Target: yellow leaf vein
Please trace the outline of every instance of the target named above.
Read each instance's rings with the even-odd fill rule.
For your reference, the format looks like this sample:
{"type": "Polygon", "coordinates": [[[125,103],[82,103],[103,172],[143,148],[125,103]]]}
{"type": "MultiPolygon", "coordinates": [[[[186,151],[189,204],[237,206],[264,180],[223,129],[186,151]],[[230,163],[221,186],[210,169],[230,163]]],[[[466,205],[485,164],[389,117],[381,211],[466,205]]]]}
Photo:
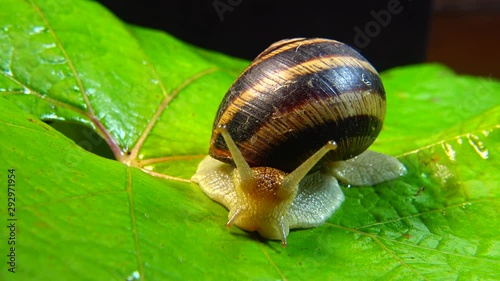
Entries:
{"type": "Polygon", "coordinates": [[[415,214],[410,215],[389,220],[381,222],[374,223],[354,228],[355,229],[362,229],[378,225],[382,225],[399,221],[411,218],[419,217],[425,215],[433,213],[439,213],[453,208],[462,207],[475,203],[474,204],[485,202],[491,202],[494,200],[490,199],[481,199],[479,200],[475,200],[456,204],[446,207],[434,210],[432,210],[415,214]]]}
{"type": "Polygon", "coordinates": [[[273,266],[280,276],[282,281],[287,281],[287,279],[276,264],[270,256],[266,249],[265,248],[262,244],[263,243],[258,243],[263,253],[270,263],[273,266]]]}
{"type": "Polygon", "coordinates": [[[140,276],[140,280],[142,281],[145,279],[144,274],[144,268],[139,241],[138,229],[137,228],[135,212],[133,196],[132,187],[132,178],[131,174],[130,167],[126,167],[127,175],[127,192],[129,200],[130,213],[131,221],[131,226],[133,233],[133,238],[135,243],[135,247],[138,265],[140,276]]]}
{"type": "Polygon", "coordinates": [[[131,151],[130,155],[123,160],[124,163],[134,166],[138,166],[137,157],[139,152],[147,137],[165,109],[169,104],[179,93],[181,91],[195,81],[202,77],[219,70],[214,67],[200,72],[194,75],[187,79],[182,83],[168,95],[164,99],[141,135],[133,149],[131,151]]]}

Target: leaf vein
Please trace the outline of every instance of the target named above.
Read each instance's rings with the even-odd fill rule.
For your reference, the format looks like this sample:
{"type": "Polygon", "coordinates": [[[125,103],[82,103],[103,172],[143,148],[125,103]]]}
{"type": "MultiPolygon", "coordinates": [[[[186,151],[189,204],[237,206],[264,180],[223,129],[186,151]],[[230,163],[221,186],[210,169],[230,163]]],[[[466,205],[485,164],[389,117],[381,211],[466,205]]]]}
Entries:
{"type": "MultiPolygon", "coordinates": [[[[423,150],[425,150],[433,147],[443,145],[441,144],[460,138],[464,138],[462,137],[468,138],[472,132],[469,132],[461,134],[442,140],[438,141],[410,151],[403,153],[394,157],[399,158],[400,158],[413,154],[415,154],[423,150]]],[[[500,124],[498,124],[490,127],[482,128],[478,129],[481,130],[491,130],[500,129],[500,124]]]]}
{"type": "Polygon", "coordinates": [[[407,246],[417,248],[424,250],[432,251],[447,255],[450,255],[463,258],[477,259],[480,260],[494,262],[498,263],[500,261],[490,259],[482,258],[474,256],[459,254],[440,250],[413,244],[407,243],[408,242],[399,241],[385,237],[379,237],[382,239],[390,241],[407,246]]]}
{"type": "Polygon", "coordinates": [[[100,121],[95,114],[89,99],[83,86],[82,81],[74,65],[74,64],[55,31],[39,7],[31,0],[31,5],[47,27],[55,42],[65,58],[79,88],[85,103],[88,115],[97,128],[103,135],[114,154],[117,159],[121,158],[123,154],[118,144],[111,135],[110,133],[100,121]]]}
{"type": "Polygon", "coordinates": [[[372,234],[368,234],[368,236],[372,239],[384,250],[388,253],[396,260],[402,265],[408,269],[413,272],[418,276],[425,280],[430,280],[424,276],[417,271],[417,270],[412,267],[407,263],[401,259],[398,255],[391,250],[374,235],[372,234]]]}
{"type": "Polygon", "coordinates": [[[168,95],[165,97],[150,121],[141,135],[138,140],[136,144],[129,155],[122,161],[128,165],[138,166],[137,159],[138,154],[147,137],[154,126],[160,117],[163,112],[172,100],[185,88],[195,81],[199,79],[204,76],[214,72],[218,70],[218,68],[213,67],[200,72],[192,76],[185,80],[176,88],[168,95]]]}
{"type": "Polygon", "coordinates": [[[390,223],[399,221],[410,218],[419,217],[426,214],[442,212],[453,208],[462,207],[466,205],[479,203],[486,202],[490,202],[494,200],[488,199],[481,199],[479,200],[475,200],[456,204],[446,207],[438,209],[410,215],[393,219],[381,222],[374,223],[358,227],[353,228],[356,229],[362,229],[378,225],[382,225],[390,223]]]}
{"type": "Polygon", "coordinates": [[[77,113],[85,116],[90,119],[88,113],[78,108],[66,103],[41,94],[33,89],[23,84],[23,83],[12,76],[5,73],[6,72],[1,72],[4,76],[13,82],[17,84],[25,89],[25,91],[16,91],[16,93],[21,94],[25,94],[32,95],[38,98],[46,100],[51,103],[58,106],[65,107],[77,113]]]}
{"type": "Polygon", "coordinates": [[[48,20],[38,6],[32,1],[32,5],[34,9],[40,17],[46,26],[53,38],[56,44],[62,53],[66,60],[70,69],[74,76],[76,82],[84,100],[88,111],[90,115],[94,116],[94,113],[88,97],[85,92],[82,82],[75,67],[66,50],[63,46],[53,27],[51,25],[48,20]]]}
{"type": "Polygon", "coordinates": [[[270,256],[269,254],[262,244],[263,243],[259,243],[259,247],[260,247],[263,253],[270,263],[273,266],[280,276],[282,281],[287,281],[287,279],[281,271],[277,265],[274,261],[270,256]]]}
{"type": "Polygon", "coordinates": [[[139,166],[143,167],[146,165],[154,164],[158,163],[169,162],[177,161],[190,160],[200,159],[204,158],[207,154],[195,154],[193,155],[187,155],[169,156],[154,158],[145,159],[138,162],[139,166]]]}
{"type": "Polygon", "coordinates": [[[369,237],[375,242],[385,251],[390,255],[403,266],[413,272],[420,277],[425,280],[429,280],[429,279],[419,273],[419,272],[404,261],[383,243],[378,238],[376,234],[360,231],[358,229],[354,228],[350,228],[330,223],[327,222],[326,224],[331,226],[349,231],[363,235],[369,237]]]}
{"type": "Polygon", "coordinates": [[[141,169],[141,170],[153,176],[169,180],[178,181],[180,182],[191,183],[191,180],[168,175],[159,173],[149,170],[142,168],[141,169]]]}
{"type": "Polygon", "coordinates": [[[132,186],[132,177],[130,167],[126,166],[127,176],[127,192],[129,200],[130,213],[131,219],[131,226],[133,234],[133,238],[135,243],[135,248],[137,259],[140,276],[140,281],[144,281],[145,277],[144,276],[144,267],[142,259],[141,251],[140,247],[138,231],[137,227],[133,197],[132,186]]]}

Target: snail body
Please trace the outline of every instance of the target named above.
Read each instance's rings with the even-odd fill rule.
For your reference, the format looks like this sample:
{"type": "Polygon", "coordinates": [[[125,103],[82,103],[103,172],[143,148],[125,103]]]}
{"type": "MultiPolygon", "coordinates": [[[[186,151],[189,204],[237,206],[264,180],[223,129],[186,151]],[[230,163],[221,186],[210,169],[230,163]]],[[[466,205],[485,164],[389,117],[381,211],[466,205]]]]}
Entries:
{"type": "Polygon", "coordinates": [[[345,199],[337,179],[352,185],[372,185],[403,175],[407,170],[395,158],[366,150],[374,141],[381,130],[385,114],[385,92],[377,71],[358,52],[346,45],[335,40],[298,38],[276,42],[259,55],[232,85],[222,102],[215,118],[209,154],[200,164],[192,180],[198,183],[206,195],[230,209],[228,226],[235,225],[247,231],[258,231],[264,238],[281,240],[284,246],[290,229],[319,226],[337,210],[345,199]]]}

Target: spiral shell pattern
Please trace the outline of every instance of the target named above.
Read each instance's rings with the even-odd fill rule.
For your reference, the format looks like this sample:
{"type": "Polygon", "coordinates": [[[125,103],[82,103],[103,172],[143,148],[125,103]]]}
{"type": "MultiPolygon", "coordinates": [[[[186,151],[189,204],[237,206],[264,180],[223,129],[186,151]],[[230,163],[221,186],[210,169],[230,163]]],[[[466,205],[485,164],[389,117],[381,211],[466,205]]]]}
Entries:
{"type": "Polygon", "coordinates": [[[375,140],[382,128],[386,107],[385,93],[380,77],[374,68],[363,56],[347,45],[337,41],[317,38],[311,39],[298,38],[276,42],[259,55],[237,79],[226,94],[219,108],[214,122],[209,154],[214,158],[227,163],[233,162],[222,136],[214,130],[220,125],[225,125],[244,157],[251,167],[273,167],[289,173],[300,165],[329,140],[334,140],[338,147],[323,158],[327,161],[337,161],[349,159],[365,151],[375,140]]]}

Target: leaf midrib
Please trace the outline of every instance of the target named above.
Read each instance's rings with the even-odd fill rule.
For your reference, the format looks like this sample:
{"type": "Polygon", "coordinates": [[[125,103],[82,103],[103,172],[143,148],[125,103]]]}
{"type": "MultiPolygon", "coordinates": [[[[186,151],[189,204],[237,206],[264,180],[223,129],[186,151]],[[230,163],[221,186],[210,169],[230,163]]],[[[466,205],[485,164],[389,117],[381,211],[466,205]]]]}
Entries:
{"type": "MultiPolygon", "coordinates": [[[[155,163],[160,162],[165,158],[138,159],[138,155],[146,139],[161,115],[167,107],[177,96],[181,91],[197,80],[207,75],[221,70],[215,67],[211,67],[196,73],[179,84],[180,85],[168,93],[163,82],[145,50],[141,47],[139,49],[147,66],[157,81],[164,99],[159,104],[157,109],[140,136],[129,153],[125,153],[117,142],[111,135],[102,122],[97,118],[77,70],[70,56],[64,47],[56,32],[38,5],[33,1],[29,0],[25,0],[35,11],[46,26],[50,33],[57,47],[63,55],[77,84],[80,94],[84,100],[86,111],[80,109],[67,103],[55,99],[49,96],[43,95],[23,83],[14,77],[2,72],[4,76],[25,89],[31,94],[38,98],[43,99],[55,105],[66,108],[70,110],[86,117],[89,121],[93,123],[99,134],[105,139],[117,160],[130,166],[137,167],[143,170],[144,166],[149,163],[155,163]]],[[[130,30],[125,28],[127,32],[136,42],[138,46],[142,46],[130,30]]],[[[26,94],[26,92],[16,90],[16,94],[26,94]]],[[[166,175],[169,178],[174,180],[177,178],[166,175]]],[[[178,181],[185,181],[182,178],[178,181]]]]}

